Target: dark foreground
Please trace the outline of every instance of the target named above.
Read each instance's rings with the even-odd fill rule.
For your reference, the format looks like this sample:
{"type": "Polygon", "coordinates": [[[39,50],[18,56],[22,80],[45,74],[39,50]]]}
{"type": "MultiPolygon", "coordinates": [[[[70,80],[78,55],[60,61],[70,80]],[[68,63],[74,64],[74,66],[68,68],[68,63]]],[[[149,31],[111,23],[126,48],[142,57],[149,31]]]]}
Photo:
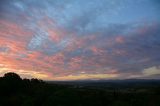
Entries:
{"type": "Polygon", "coordinates": [[[85,81],[65,82],[51,82],[47,83],[40,80],[34,79],[28,80],[30,79],[21,79],[17,74],[11,73],[6,73],[3,78],[2,76],[0,79],[0,106],[160,106],[160,81],[158,80],[134,80],[112,81],[85,81]]]}

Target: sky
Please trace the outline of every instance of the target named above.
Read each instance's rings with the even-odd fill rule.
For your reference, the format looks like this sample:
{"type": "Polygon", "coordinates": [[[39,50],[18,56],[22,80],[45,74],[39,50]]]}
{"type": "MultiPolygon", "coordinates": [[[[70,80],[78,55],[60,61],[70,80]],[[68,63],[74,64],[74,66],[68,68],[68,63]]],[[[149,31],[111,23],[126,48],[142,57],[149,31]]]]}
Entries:
{"type": "Polygon", "coordinates": [[[160,0],[0,0],[0,76],[2,76],[7,72],[14,72],[19,74],[24,78],[39,78],[45,80],[87,80],[114,79],[146,78],[149,79],[160,79],[160,4],[160,0]]]}

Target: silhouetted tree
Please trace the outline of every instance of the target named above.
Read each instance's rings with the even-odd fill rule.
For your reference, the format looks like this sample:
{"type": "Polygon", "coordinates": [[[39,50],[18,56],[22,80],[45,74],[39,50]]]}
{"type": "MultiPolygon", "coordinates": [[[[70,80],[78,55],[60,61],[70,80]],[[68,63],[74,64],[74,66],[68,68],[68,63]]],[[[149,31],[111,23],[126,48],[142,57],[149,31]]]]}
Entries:
{"type": "Polygon", "coordinates": [[[18,74],[11,72],[5,74],[4,75],[1,79],[2,81],[1,82],[1,86],[0,84],[2,91],[0,91],[0,92],[6,96],[9,95],[16,93],[19,91],[20,91],[21,87],[22,89],[23,84],[22,80],[18,74]]]}
{"type": "Polygon", "coordinates": [[[18,74],[11,72],[4,74],[3,78],[6,80],[22,80],[20,76],[18,74]]]}

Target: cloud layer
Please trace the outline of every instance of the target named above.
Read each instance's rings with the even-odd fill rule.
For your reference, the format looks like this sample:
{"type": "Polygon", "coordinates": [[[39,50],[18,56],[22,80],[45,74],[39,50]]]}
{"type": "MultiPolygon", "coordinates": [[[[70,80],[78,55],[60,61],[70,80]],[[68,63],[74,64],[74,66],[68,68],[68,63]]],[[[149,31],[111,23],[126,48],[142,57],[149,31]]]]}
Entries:
{"type": "Polygon", "coordinates": [[[160,57],[160,34],[159,7],[158,1],[144,0],[139,0],[131,1],[125,0],[121,1],[113,0],[90,0],[46,0],[42,1],[36,0],[8,0],[0,2],[0,75],[3,75],[5,72],[12,71],[19,73],[24,77],[36,77],[48,80],[64,80],[97,79],[107,79],[140,78],[153,78],[153,75],[159,75],[160,57]]]}

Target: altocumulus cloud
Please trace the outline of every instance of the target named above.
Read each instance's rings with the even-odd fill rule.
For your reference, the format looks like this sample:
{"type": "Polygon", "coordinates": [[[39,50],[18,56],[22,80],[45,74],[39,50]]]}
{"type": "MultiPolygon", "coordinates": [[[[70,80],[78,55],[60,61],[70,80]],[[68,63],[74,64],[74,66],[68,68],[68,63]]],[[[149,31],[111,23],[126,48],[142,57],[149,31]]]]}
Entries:
{"type": "Polygon", "coordinates": [[[153,78],[153,76],[159,76],[160,54],[160,29],[159,2],[155,0],[136,0],[132,1],[124,0],[120,1],[116,0],[62,0],[6,0],[4,1],[0,1],[0,72],[1,76],[5,71],[14,71],[19,73],[26,77],[38,77],[44,79],[49,80],[92,79],[122,78],[133,78],[137,77],[146,78],[153,78]]]}

